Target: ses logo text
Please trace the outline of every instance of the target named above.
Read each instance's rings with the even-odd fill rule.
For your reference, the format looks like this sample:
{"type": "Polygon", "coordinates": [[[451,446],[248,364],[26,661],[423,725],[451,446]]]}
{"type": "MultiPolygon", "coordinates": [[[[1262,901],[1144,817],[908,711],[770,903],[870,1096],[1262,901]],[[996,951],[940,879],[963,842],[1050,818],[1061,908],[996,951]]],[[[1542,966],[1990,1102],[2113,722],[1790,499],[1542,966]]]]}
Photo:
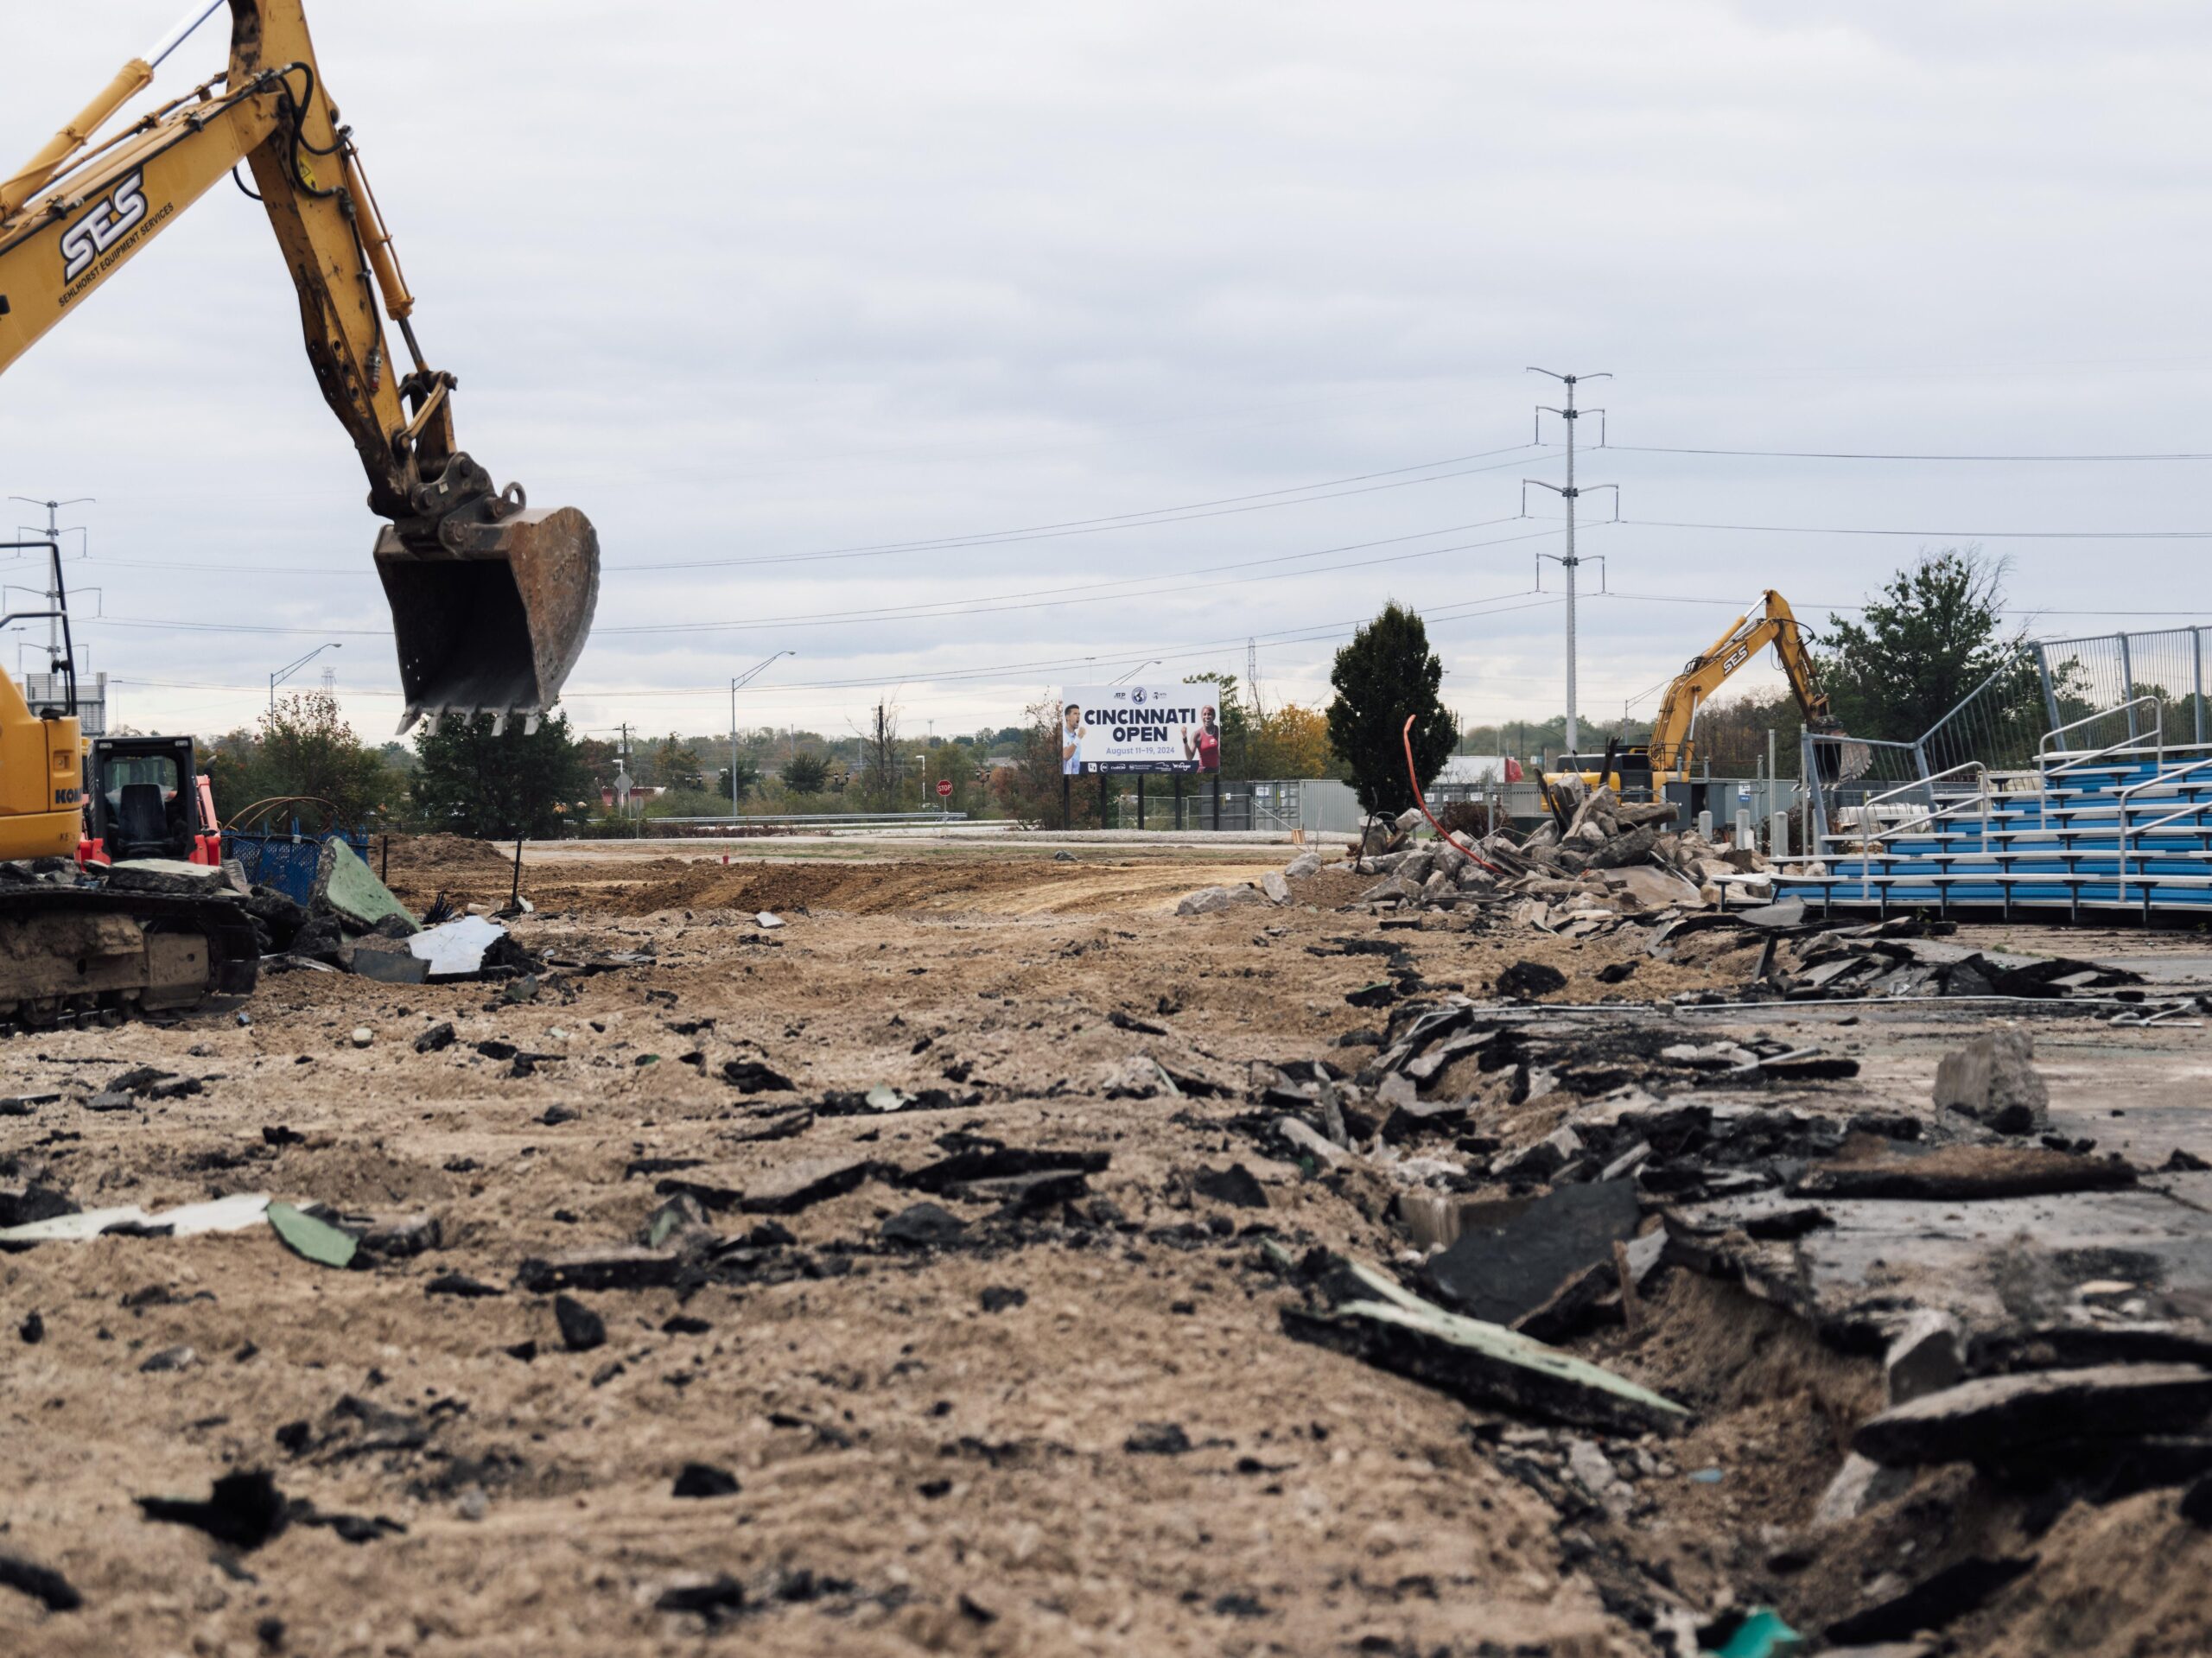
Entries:
{"type": "MultiPolygon", "coordinates": [[[[96,261],[103,272],[120,258],[149,221],[156,224],[173,212],[173,204],[164,205],[157,213],[151,213],[143,190],[143,171],[133,171],[65,231],[60,244],[64,284],[73,283],[93,270],[96,261]]],[[[66,304],[75,294],[65,292],[61,300],[66,304]]]]}

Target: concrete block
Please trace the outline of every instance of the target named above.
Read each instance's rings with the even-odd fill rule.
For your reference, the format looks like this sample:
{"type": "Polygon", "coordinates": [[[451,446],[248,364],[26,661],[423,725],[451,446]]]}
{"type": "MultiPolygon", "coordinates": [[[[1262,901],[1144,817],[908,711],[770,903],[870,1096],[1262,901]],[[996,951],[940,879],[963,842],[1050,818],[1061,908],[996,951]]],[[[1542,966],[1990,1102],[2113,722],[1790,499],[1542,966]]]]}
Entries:
{"type": "Polygon", "coordinates": [[[1896,1407],[1958,1384],[1964,1373],[1964,1335],[1955,1319],[1942,1312],[1924,1308],[1916,1311],[1888,1348],[1884,1363],[1889,1405],[1896,1407]]]}
{"type": "Polygon", "coordinates": [[[2048,1126],[2049,1089],[2032,1064],[2032,1040],[2024,1031],[1995,1029],[1941,1058],[1934,1087],[1934,1102],[1939,1109],[1955,1110],[2008,1134],[2039,1133],[2048,1126]]]}

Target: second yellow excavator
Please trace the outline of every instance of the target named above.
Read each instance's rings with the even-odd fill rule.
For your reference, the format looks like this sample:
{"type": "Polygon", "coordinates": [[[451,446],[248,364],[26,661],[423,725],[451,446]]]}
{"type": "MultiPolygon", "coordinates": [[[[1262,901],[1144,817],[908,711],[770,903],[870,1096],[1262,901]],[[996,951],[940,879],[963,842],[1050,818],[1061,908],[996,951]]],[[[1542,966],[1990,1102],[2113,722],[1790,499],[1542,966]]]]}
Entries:
{"type": "Polygon", "coordinates": [[[1547,800],[1555,779],[1578,774],[1590,788],[1609,782],[1617,791],[1646,789],[1656,798],[1669,784],[1689,778],[1694,764],[1698,715],[1724,684],[1762,649],[1773,647],[1808,728],[1823,733],[1840,730],[1819,684],[1816,665],[1806,645],[1803,631],[1786,600],[1775,590],[1764,590],[1759,605],[1738,618],[1711,646],[1690,660],[1665,689],[1648,745],[1611,746],[1605,758],[1565,755],[1542,774],[1547,800]]]}
{"type": "MultiPolygon", "coordinates": [[[[518,485],[499,486],[455,441],[453,374],[429,366],[410,321],[415,307],[350,129],[342,124],[317,60],[300,0],[194,0],[194,10],[144,56],[134,59],[22,168],[0,181],[0,374],[243,162],[297,294],[309,366],[368,475],[370,509],[386,520],[372,554],[391,612],[405,710],[400,728],[448,714],[535,723],[556,697],[588,636],[598,593],[599,551],[592,524],[575,508],[532,509],[518,485]],[[153,80],[156,67],[226,3],[232,21],[228,69],[103,139],[99,130],[153,80]],[[384,319],[396,323],[406,355],[396,360],[384,319]]],[[[191,1002],[208,990],[251,988],[252,931],[227,903],[50,880],[33,887],[0,880],[0,1022],[191,1002]]],[[[32,708],[16,683],[0,672],[0,861],[72,858],[80,834],[80,734],[72,696],[32,708]]],[[[57,661],[54,683],[74,683],[67,664],[57,661]]]]}

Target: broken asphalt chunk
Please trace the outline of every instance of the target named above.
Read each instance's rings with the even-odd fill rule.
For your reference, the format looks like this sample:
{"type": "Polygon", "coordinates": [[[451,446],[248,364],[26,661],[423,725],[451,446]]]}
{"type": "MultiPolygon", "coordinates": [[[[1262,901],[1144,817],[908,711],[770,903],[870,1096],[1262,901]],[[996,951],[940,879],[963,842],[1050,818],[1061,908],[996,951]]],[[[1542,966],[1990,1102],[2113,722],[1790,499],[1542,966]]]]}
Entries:
{"type": "Polygon", "coordinates": [[[683,1256],[645,1248],[620,1247],[579,1249],[549,1257],[524,1259],[518,1271],[522,1287],[536,1294],[563,1289],[592,1291],[613,1289],[626,1290],[666,1286],[674,1283],[683,1267],[683,1256]]]}
{"type": "Polygon", "coordinates": [[[1893,1466],[1962,1462],[2000,1464],[2023,1451],[2079,1440],[2117,1440],[2196,1427],[2212,1413],[2212,1371],[2185,1363],[2107,1365],[1977,1378],[1891,1408],[1863,1422],[1853,1437],[1853,1449],[1878,1464],[1893,1466]]]}
{"type": "Polygon", "coordinates": [[[1084,1151],[992,1146],[988,1143],[956,1151],[942,1159],[896,1177],[896,1184],[907,1188],[936,1194],[978,1182],[1048,1172],[1103,1172],[1109,1164],[1109,1153],[1103,1151],[1084,1151]]]}
{"type": "Polygon", "coordinates": [[[671,1489],[671,1496],[688,1499],[709,1499],[738,1495],[741,1489],[739,1480],[728,1470],[702,1462],[686,1462],[676,1476],[671,1489]]]}
{"type": "Polygon", "coordinates": [[[438,1051],[453,1045],[457,1039],[455,1028],[451,1021],[441,1021],[421,1032],[414,1041],[414,1050],[419,1053],[429,1053],[438,1051]]]}
{"type": "Polygon", "coordinates": [[[1982,1606],[2002,1589],[2029,1572],[2037,1563],[2036,1557],[1993,1559],[1970,1557],[1940,1570],[1922,1583],[1899,1595],[1829,1624],[1824,1633],[1828,1643],[1856,1647],[1878,1642],[1905,1642],[1923,1631],[1935,1631],[1982,1606]]]}
{"type": "Polygon", "coordinates": [[[663,1591],[654,1604],[658,1610],[695,1614],[703,1617],[711,1627],[741,1612],[746,1605],[746,1592],[741,1583],[726,1573],[704,1582],[671,1586],[663,1591]]]}
{"type": "Polygon", "coordinates": [[[870,1158],[827,1157],[804,1159],[757,1173],[717,1173],[710,1167],[673,1173],[657,1181],[655,1190],[661,1194],[688,1194],[710,1212],[735,1209],[747,1213],[791,1214],[857,1189],[883,1166],[870,1158]]]}
{"type": "Polygon", "coordinates": [[[1497,975],[1495,982],[1495,991],[1499,996],[1522,1000],[1537,1000],[1565,988],[1567,981],[1565,975],[1556,969],[1540,962],[1521,961],[1510,964],[1497,975]]]}
{"type": "Polygon", "coordinates": [[[291,1516],[286,1501],[267,1471],[244,1471],[224,1475],[214,1480],[209,1498],[203,1500],[142,1496],[135,1499],[146,1520],[190,1526],[232,1547],[244,1551],[255,1550],[283,1532],[291,1516]]]}
{"type": "Polygon", "coordinates": [[[572,1352],[589,1351],[604,1345],[607,1337],[605,1322],[595,1312],[567,1294],[559,1294],[554,1298],[553,1311],[564,1346],[572,1352]]]}
{"type": "Polygon", "coordinates": [[[1352,1153],[1332,1141],[1299,1118],[1283,1115],[1273,1124],[1274,1134],[1288,1146],[1294,1159],[1311,1161],[1317,1172],[1332,1170],[1356,1161],[1352,1153]]]}
{"type": "Polygon", "coordinates": [[[61,1572],[14,1554],[0,1551],[0,1587],[13,1589],[40,1602],[48,1611],[73,1611],[82,1607],[82,1596],[61,1572]]]}
{"type": "Polygon", "coordinates": [[[796,1086],[791,1079],[766,1064],[756,1061],[733,1059],[724,1063],[720,1070],[724,1080],[741,1091],[748,1094],[793,1091],[796,1086]]]}
{"type": "Polygon", "coordinates": [[[1088,1178],[1081,1170],[1046,1169],[1023,1174],[964,1183],[957,1189],[958,1197],[972,1201],[1001,1204],[1000,1216],[1033,1214],[1065,1202],[1071,1202],[1089,1193],[1088,1178]]]}
{"type": "Polygon", "coordinates": [[[1521,1412],[1547,1420],[1609,1432],[1673,1432],[1688,1424],[1688,1409],[1599,1367],[1503,1327],[1451,1313],[1413,1294],[1374,1268],[1348,1261],[1333,1267],[1321,1283],[1326,1310],[1286,1306],[1281,1313],[1285,1331],[1294,1338],[1324,1345],[1438,1389],[1465,1403],[1521,1412]]]}
{"type": "Polygon", "coordinates": [[[1637,1189],[1630,1180],[1564,1186],[1536,1199],[1465,1205],[1458,1240],[1428,1262],[1427,1274],[1441,1302],[1452,1308],[1493,1324],[1510,1325],[1548,1302],[1562,1287],[1595,1267],[1611,1267],[1613,1243],[1634,1236],[1640,1217],[1637,1189]]]}
{"type": "Polygon", "coordinates": [[[1181,1455],[1192,1450],[1192,1445],[1183,1427],[1176,1422],[1140,1422],[1125,1440],[1122,1448],[1126,1453],[1135,1455],[1181,1455]]]}
{"type": "Polygon", "coordinates": [[[1794,1195],[1812,1197],[1972,1201],[2124,1189],[2136,1185],[2136,1172],[2126,1164],[2040,1147],[1989,1144],[1957,1144],[1926,1151],[1894,1142],[1853,1139],[1839,1157],[1808,1168],[1790,1189],[1794,1195]]]}
{"type": "Polygon", "coordinates": [[[458,1272],[448,1272],[433,1278],[425,1286],[425,1294],[451,1296],[464,1299],[478,1299],[500,1296],[506,1293],[503,1289],[458,1272]]]}
{"type": "Polygon", "coordinates": [[[1236,1207],[1264,1209],[1269,1206],[1266,1192],[1256,1178],[1243,1163],[1236,1163],[1224,1170],[1201,1168],[1192,1176],[1192,1188],[1200,1196],[1236,1207]]]}
{"type": "Polygon", "coordinates": [[[928,1248],[956,1242],[967,1229],[967,1223],[937,1204],[925,1202],[915,1204],[881,1222],[878,1235],[887,1242],[913,1248],[928,1248]]]}

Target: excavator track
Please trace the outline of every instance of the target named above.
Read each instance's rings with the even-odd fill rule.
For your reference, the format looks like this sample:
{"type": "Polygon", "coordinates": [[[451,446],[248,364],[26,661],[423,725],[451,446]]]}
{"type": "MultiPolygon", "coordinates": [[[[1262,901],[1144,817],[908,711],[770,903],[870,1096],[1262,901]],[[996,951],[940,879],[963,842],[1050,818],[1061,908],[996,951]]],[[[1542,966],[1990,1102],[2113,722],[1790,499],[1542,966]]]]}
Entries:
{"type": "Polygon", "coordinates": [[[86,1022],[111,1023],[140,1013],[185,1011],[212,996],[249,994],[256,984],[260,950],[251,917],[238,903],[220,899],[68,886],[0,887],[0,1026],[40,1029],[86,1022]]]}

